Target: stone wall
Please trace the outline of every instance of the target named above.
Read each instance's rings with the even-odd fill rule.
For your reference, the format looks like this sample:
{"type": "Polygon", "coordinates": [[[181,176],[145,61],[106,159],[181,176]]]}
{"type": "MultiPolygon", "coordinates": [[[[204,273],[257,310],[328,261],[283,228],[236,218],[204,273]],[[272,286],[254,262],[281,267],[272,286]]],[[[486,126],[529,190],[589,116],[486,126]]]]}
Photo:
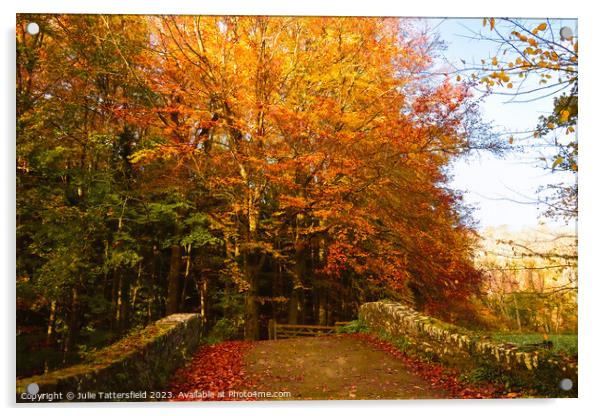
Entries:
{"type": "MultiPolygon", "coordinates": [[[[414,349],[437,357],[443,361],[453,362],[467,359],[473,361],[479,359],[486,360],[502,368],[512,372],[533,373],[544,371],[548,374],[553,374],[555,379],[570,378],[575,384],[577,380],[577,362],[544,349],[538,349],[526,350],[513,344],[497,342],[487,337],[472,332],[466,329],[446,323],[422,314],[403,304],[390,302],[372,302],[361,305],[358,318],[370,329],[377,332],[382,332],[394,338],[401,337],[406,338],[414,349]]],[[[557,383],[556,379],[549,382],[557,383]]]]}
{"type": "MultiPolygon", "coordinates": [[[[202,325],[200,314],[174,314],[153,323],[142,330],[123,339],[118,342],[99,351],[87,362],[48,373],[44,375],[23,379],[17,379],[17,402],[30,402],[35,399],[26,395],[28,385],[35,382],[39,387],[39,393],[62,393],[63,401],[68,391],[75,394],[79,392],[154,392],[164,390],[173,370],[182,365],[187,357],[196,350],[200,343],[202,325]]],[[[146,400],[152,399],[147,393],[145,397],[126,396],[125,400],[139,399],[146,400]]],[[[91,400],[103,400],[98,395],[91,400]]]]}

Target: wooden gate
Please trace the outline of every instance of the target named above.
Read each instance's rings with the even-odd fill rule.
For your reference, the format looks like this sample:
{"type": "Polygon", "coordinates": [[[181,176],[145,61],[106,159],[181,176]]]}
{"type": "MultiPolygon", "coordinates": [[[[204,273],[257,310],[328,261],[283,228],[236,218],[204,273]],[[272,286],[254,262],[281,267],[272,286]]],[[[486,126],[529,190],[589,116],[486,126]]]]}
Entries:
{"type": "Polygon", "coordinates": [[[269,320],[268,327],[269,339],[280,339],[313,336],[320,336],[324,335],[335,334],[338,327],[348,324],[348,322],[335,322],[335,326],[313,325],[283,324],[279,324],[274,320],[269,320]]]}

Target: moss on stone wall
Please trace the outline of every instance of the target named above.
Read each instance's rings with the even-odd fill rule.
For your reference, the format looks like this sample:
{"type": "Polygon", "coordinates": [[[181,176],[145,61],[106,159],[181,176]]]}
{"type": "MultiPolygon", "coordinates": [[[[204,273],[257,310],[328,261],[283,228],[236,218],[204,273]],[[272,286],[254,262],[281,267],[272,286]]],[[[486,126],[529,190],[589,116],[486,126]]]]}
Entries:
{"type": "Polygon", "coordinates": [[[534,349],[527,351],[515,345],[496,341],[463,328],[426,316],[403,304],[391,302],[370,302],[362,305],[359,312],[360,321],[373,331],[384,333],[393,338],[403,337],[410,349],[423,355],[451,365],[468,362],[474,367],[486,364],[497,371],[503,372],[511,376],[517,381],[546,394],[560,393],[557,386],[561,379],[570,378],[576,386],[578,366],[576,361],[544,349],[534,349]]]}
{"type": "MultiPolygon", "coordinates": [[[[23,396],[28,385],[35,382],[39,387],[39,393],[63,393],[63,397],[69,392],[102,392],[159,391],[165,388],[172,371],[182,365],[186,358],[199,346],[202,326],[199,314],[174,314],[160,320],[106,348],[99,351],[87,362],[41,375],[23,379],[17,379],[17,402],[30,402],[31,400],[23,396]]],[[[142,399],[148,400],[148,396],[142,399]]]]}

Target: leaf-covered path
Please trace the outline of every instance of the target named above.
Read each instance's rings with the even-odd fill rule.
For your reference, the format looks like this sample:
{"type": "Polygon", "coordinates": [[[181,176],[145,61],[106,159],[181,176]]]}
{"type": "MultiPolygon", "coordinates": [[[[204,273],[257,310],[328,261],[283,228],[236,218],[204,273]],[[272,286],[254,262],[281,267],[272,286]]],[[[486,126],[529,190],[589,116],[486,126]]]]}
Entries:
{"type": "Polygon", "coordinates": [[[260,342],[244,357],[248,380],[256,380],[255,390],[275,392],[283,391],[290,392],[290,399],[344,399],[402,399],[441,398],[450,396],[447,392],[439,389],[434,389],[429,382],[412,373],[403,362],[383,351],[377,349],[357,338],[342,336],[300,338],[260,342]]]}
{"type": "Polygon", "coordinates": [[[475,389],[459,381],[457,371],[406,356],[390,344],[368,334],[355,334],[253,342],[233,341],[202,347],[189,363],[175,374],[171,381],[172,400],[267,400],[386,399],[482,398],[495,396],[491,388],[475,389]],[[278,396],[281,392],[286,392],[284,396],[278,396]]]}

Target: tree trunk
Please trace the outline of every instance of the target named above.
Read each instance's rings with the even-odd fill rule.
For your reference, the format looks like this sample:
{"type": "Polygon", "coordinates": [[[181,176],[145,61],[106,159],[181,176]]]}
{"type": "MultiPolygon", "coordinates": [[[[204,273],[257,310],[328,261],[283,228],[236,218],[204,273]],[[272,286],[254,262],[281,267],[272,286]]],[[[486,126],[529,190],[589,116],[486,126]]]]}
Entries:
{"type": "Polygon", "coordinates": [[[117,306],[118,308],[118,327],[119,332],[123,332],[128,329],[129,315],[130,291],[130,279],[126,273],[121,273],[119,281],[118,298],[117,306]]]}
{"type": "MultiPolygon", "coordinates": [[[[47,347],[54,347],[55,321],[56,323],[56,300],[52,300],[50,306],[50,311],[48,323],[47,327],[46,344],[47,347]]],[[[44,364],[44,374],[49,373],[49,359],[45,357],[44,364]]]]}
{"type": "Polygon", "coordinates": [[[205,277],[201,277],[198,281],[197,284],[199,296],[199,312],[201,316],[201,320],[203,331],[203,333],[206,329],[207,317],[207,309],[206,305],[207,299],[207,280],[205,277]]]}
{"type": "Polygon", "coordinates": [[[327,325],[327,319],[328,321],[327,312],[327,295],[326,291],[323,290],[318,294],[319,298],[318,297],[319,306],[318,321],[320,325],[327,325]]]}
{"type": "MultiPolygon", "coordinates": [[[[64,345],[63,352],[68,353],[74,351],[77,344],[77,340],[79,333],[79,295],[77,287],[72,288],[72,295],[70,311],[69,310],[68,329],[67,334],[64,345]]],[[[65,354],[63,358],[63,362],[67,363],[67,354],[65,354]]]]}
{"type": "Polygon", "coordinates": [[[120,275],[117,269],[114,268],[111,273],[111,296],[112,310],[111,323],[110,323],[112,331],[118,331],[119,329],[120,318],[119,299],[119,291],[121,283],[120,280],[120,275]]]}
{"type": "Polygon", "coordinates": [[[289,324],[298,324],[299,307],[300,301],[299,289],[293,287],[289,302],[288,321],[289,324]]]}
{"type": "Polygon", "coordinates": [[[305,260],[304,255],[305,251],[303,242],[299,241],[295,244],[295,262],[293,280],[293,286],[289,303],[289,314],[288,318],[289,324],[296,324],[300,322],[299,318],[302,313],[303,278],[305,267],[305,260]]]}
{"type": "Polygon", "coordinates": [[[171,249],[170,268],[168,278],[168,288],[166,310],[166,314],[170,315],[178,312],[179,296],[179,284],[181,257],[181,245],[172,245],[171,249]]]}
{"type": "Polygon", "coordinates": [[[50,305],[50,311],[47,328],[46,340],[46,344],[47,346],[51,346],[54,342],[54,333],[56,317],[56,302],[57,301],[53,300],[50,305]]]}
{"type": "Polygon", "coordinates": [[[513,292],[513,299],[515,307],[515,312],[517,324],[518,331],[521,332],[522,332],[522,328],[520,319],[520,315],[517,301],[516,296],[513,292]]]}
{"type": "MultiPolygon", "coordinates": [[[[259,339],[259,311],[257,302],[258,288],[259,284],[257,275],[261,268],[265,259],[265,253],[260,257],[254,250],[244,249],[243,256],[243,271],[245,279],[248,285],[248,289],[245,293],[244,306],[244,316],[245,320],[244,333],[245,340],[255,340],[259,339]]],[[[259,220],[260,216],[260,191],[258,186],[251,186],[246,175],[246,171],[243,167],[240,175],[248,181],[247,196],[247,212],[248,226],[246,239],[248,243],[253,243],[257,242],[259,220]]]]}
{"type": "Polygon", "coordinates": [[[142,262],[138,263],[138,271],[136,277],[135,284],[131,285],[130,296],[131,301],[129,306],[129,310],[135,314],[136,308],[136,304],[138,297],[138,293],[141,287],[142,262]]]}
{"type": "Polygon", "coordinates": [[[180,310],[185,310],[186,293],[187,289],[190,271],[191,263],[191,249],[193,245],[189,244],[185,246],[185,254],[186,252],[185,259],[186,259],[184,276],[183,281],[183,286],[181,292],[180,306],[180,310]]]}
{"type": "Polygon", "coordinates": [[[244,336],[246,340],[257,340],[259,337],[259,318],[258,307],[256,299],[257,293],[257,278],[255,274],[248,263],[248,255],[245,255],[244,266],[245,270],[246,280],[249,285],[248,289],[245,293],[244,308],[245,321],[244,336]]]}
{"type": "Polygon", "coordinates": [[[559,332],[560,323],[561,319],[561,313],[562,305],[563,304],[559,303],[556,310],[556,316],[555,329],[555,333],[558,334],[559,332]]]}
{"type": "MultiPolygon", "coordinates": [[[[153,321],[156,315],[156,311],[160,311],[162,306],[161,297],[158,295],[156,290],[151,290],[148,298],[147,309],[147,316],[149,322],[153,321]]],[[[160,252],[156,246],[153,246],[152,251],[151,269],[150,278],[150,287],[154,288],[158,286],[157,281],[162,279],[158,278],[160,272],[158,269],[159,258],[160,252]]]]}

